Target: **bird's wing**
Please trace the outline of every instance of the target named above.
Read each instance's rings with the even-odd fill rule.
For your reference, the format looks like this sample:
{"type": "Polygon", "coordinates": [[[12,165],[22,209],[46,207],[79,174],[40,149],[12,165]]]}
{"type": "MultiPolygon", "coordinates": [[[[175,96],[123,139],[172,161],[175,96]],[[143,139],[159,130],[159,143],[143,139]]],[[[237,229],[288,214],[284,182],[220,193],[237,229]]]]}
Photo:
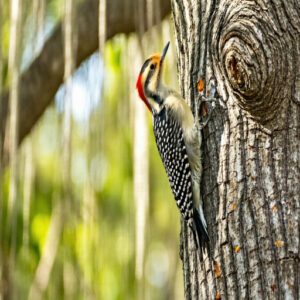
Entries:
{"type": "Polygon", "coordinates": [[[193,217],[193,203],[191,170],[186,149],[182,130],[178,123],[174,119],[170,113],[169,115],[165,107],[160,113],[154,116],[154,131],[157,147],[166,170],[172,191],[178,207],[186,220],[188,220],[193,217]]]}

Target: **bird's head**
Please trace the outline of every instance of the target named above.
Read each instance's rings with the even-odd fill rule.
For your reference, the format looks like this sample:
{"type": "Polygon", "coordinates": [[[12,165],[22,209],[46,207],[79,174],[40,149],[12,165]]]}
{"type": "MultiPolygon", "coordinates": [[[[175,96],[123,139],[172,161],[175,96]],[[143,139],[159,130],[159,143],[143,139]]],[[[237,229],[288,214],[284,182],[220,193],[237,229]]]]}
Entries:
{"type": "Polygon", "coordinates": [[[158,105],[159,107],[161,101],[160,99],[159,90],[161,86],[161,73],[164,59],[168,49],[170,43],[168,42],[164,48],[162,54],[154,54],[149,57],[144,63],[141,69],[136,85],[140,98],[142,99],[150,111],[158,105]]]}

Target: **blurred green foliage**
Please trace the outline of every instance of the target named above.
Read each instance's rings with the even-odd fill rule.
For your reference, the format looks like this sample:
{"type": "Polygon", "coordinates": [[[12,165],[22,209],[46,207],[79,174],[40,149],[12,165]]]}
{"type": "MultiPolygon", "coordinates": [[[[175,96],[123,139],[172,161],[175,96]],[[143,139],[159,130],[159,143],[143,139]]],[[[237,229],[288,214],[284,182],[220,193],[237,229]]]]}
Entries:
{"type": "MultiPolygon", "coordinates": [[[[104,75],[103,88],[100,99],[86,100],[96,102],[88,110],[88,118],[83,120],[73,119],[72,146],[71,151],[71,202],[62,204],[62,231],[56,233],[55,238],[59,240],[57,250],[54,254],[54,263],[46,289],[43,294],[42,299],[135,299],[137,295],[137,284],[135,278],[135,209],[133,195],[133,139],[131,94],[127,88],[135,89],[134,83],[123,75],[133,71],[127,68],[126,59],[128,38],[120,37],[106,44],[101,71],[104,75]]],[[[64,202],[62,176],[62,145],[63,110],[57,100],[46,112],[20,148],[18,198],[17,244],[14,269],[9,269],[8,261],[11,256],[10,243],[12,237],[7,233],[6,220],[10,170],[6,169],[2,177],[1,222],[1,265],[2,286],[4,290],[9,279],[14,281],[14,296],[18,299],[26,299],[34,283],[37,269],[42,259],[57,204],[64,202]],[[33,174],[30,200],[29,229],[25,229],[24,198],[24,190],[28,184],[28,175],[25,166],[29,156],[33,174]]],[[[149,114],[148,119],[149,134],[150,198],[146,237],[145,270],[145,299],[176,299],[181,299],[182,294],[179,254],[179,217],[160,158],[157,151],[152,131],[151,118],[149,114]]],[[[62,14],[62,0],[47,1],[46,18],[55,24],[62,14]]],[[[3,35],[4,62],[7,60],[9,35],[8,30],[8,8],[5,0],[3,35]]],[[[93,76],[99,76],[92,63],[86,62],[85,68],[92,68],[93,76]]],[[[25,2],[25,13],[30,19],[30,1],[25,2]]],[[[79,70],[82,86],[90,79],[84,77],[83,71],[79,70]]],[[[24,36],[25,48],[30,46],[31,38],[24,36]]],[[[168,71],[177,67],[173,64],[165,69],[168,71]]],[[[30,22],[25,31],[30,33],[30,22]]],[[[177,80],[168,73],[168,79],[177,80]]],[[[93,91],[89,91],[93,99],[93,91]]]]}

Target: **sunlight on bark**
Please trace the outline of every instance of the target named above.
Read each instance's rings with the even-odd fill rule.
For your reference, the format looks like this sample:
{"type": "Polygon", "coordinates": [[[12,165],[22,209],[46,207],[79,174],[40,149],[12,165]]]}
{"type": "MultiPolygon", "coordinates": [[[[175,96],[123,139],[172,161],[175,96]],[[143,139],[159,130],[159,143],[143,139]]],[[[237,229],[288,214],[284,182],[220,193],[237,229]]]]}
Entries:
{"type": "Polygon", "coordinates": [[[74,61],[72,44],[73,44],[72,16],[73,12],[73,0],[65,0],[65,9],[64,32],[64,50],[65,64],[64,79],[66,86],[65,104],[64,108],[63,131],[63,170],[63,178],[66,190],[68,191],[70,184],[71,153],[72,120],[72,91],[71,87],[72,83],[71,75],[73,71],[74,67],[74,61]]]}
{"type": "Polygon", "coordinates": [[[41,45],[42,45],[44,38],[44,33],[45,13],[46,5],[45,0],[34,0],[32,4],[32,16],[34,19],[34,33],[33,37],[34,41],[34,47],[35,57],[38,53],[41,45]]]}
{"type": "Polygon", "coordinates": [[[37,27],[38,31],[37,36],[37,45],[41,45],[44,39],[44,29],[45,15],[45,11],[46,5],[45,0],[40,0],[39,2],[39,6],[37,18],[37,27]]]}
{"type": "Polygon", "coordinates": [[[22,0],[12,0],[11,3],[10,30],[9,53],[9,57],[8,66],[11,84],[10,95],[10,117],[9,121],[10,129],[10,180],[8,204],[8,217],[6,227],[7,235],[10,239],[10,243],[9,270],[9,294],[10,292],[12,297],[16,292],[13,286],[14,286],[16,278],[15,269],[16,243],[17,237],[17,217],[18,203],[17,199],[18,195],[18,134],[19,102],[19,80],[20,72],[19,74],[20,46],[20,36],[22,9],[22,0]]]}
{"type": "Polygon", "coordinates": [[[24,149],[25,155],[24,153],[25,159],[24,173],[23,196],[23,246],[26,252],[29,251],[29,236],[30,214],[30,202],[31,202],[33,182],[35,169],[32,150],[32,142],[31,137],[27,137],[29,138],[26,140],[24,149]]]}
{"type": "Polygon", "coordinates": [[[32,299],[36,300],[43,299],[43,294],[47,287],[50,277],[51,272],[55,259],[60,240],[61,231],[62,227],[62,220],[63,208],[62,199],[55,199],[55,204],[51,218],[51,222],[49,228],[43,252],[35,274],[34,279],[30,288],[29,295],[28,299],[32,299]]]}
{"type": "Polygon", "coordinates": [[[106,9],[107,3],[106,5],[106,0],[99,0],[99,13],[98,17],[99,19],[98,23],[99,29],[98,27],[99,33],[99,47],[100,53],[104,54],[104,49],[106,37],[106,9]]]}
{"type": "MultiPolygon", "coordinates": [[[[32,146],[33,138],[31,134],[24,142],[23,152],[24,158],[24,166],[23,199],[23,226],[22,245],[27,255],[29,252],[30,220],[30,211],[32,194],[34,182],[35,170],[35,162],[33,156],[33,144],[32,146]]],[[[39,50],[39,46],[42,41],[43,35],[44,18],[45,14],[45,0],[34,0],[31,8],[32,18],[34,19],[33,30],[35,33],[32,38],[33,52],[35,52],[35,56],[37,55],[39,50]]]]}
{"type": "MultiPolygon", "coordinates": [[[[0,217],[2,213],[2,170],[2,146],[0,149],[0,217]]],[[[2,42],[0,45],[0,96],[2,93],[2,88],[3,90],[2,82],[3,64],[2,42]]],[[[2,15],[3,5],[2,1],[4,0],[0,0],[0,38],[1,42],[3,38],[2,35],[2,20],[3,16],[2,15]]],[[[1,116],[2,108],[2,103],[0,100],[0,114],[1,116]]],[[[0,141],[2,141],[2,132],[0,129],[0,141]]],[[[1,225],[0,227],[0,233],[1,231],[1,225]]]]}
{"type": "MultiPolygon", "coordinates": [[[[71,76],[74,70],[75,64],[75,57],[74,52],[76,48],[75,29],[74,25],[75,6],[75,0],[65,0],[64,15],[64,56],[65,60],[64,81],[66,86],[65,105],[64,110],[62,146],[63,146],[62,164],[63,168],[63,181],[64,185],[63,190],[63,204],[65,213],[63,222],[65,229],[68,224],[72,224],[75,222],[72,212],[74,209],[74,205],[71,192],[72,191],[71,172],[72,150],[72,80],[71,76]]],[[[69,257],[69,247],[64,240],[63,254],[64,258],[63,274],[64,290],[66,299],[71,299],[75,288],[74,277],[75,275],[72,270],[72,258],[69,257]]]]}
{"type": "MultiPolygon", "coordinates": [[[[3,208],[4,207],[3,202],[3,195],[2,172],[3,174],[2,165],[2,146],[0,141],[0,219],[1,220],[2,220],[4,215],[3,208]]],[[[2,222],[0,222],[0,282],[2,285],[2,267],[3,269],[2,263],[3,255],[2,251],[3,247],[2,241],[3,239],[2,230],[2,222]]],[[[3,65],[2,44],[1,42],[0,45],[0,96],[2,93],[2,83],[3,65]]],[[[3,13],[2,15],[3,7],[3,0],[0,0],[0,41],[2,41],[2,33],[3,13]]],[[[0,99],[0,116],[2,113],[2,102],[0,99]]],[[[2,140],[2,131],[0,127],[0,140],[1,142],[2,140]]],[[[2,300],[3,293],[1,289],[0,294],[0,300],[2,300]]]]}
{"type": "MultiPolygon", "coordinates": [[[[137,281],[138,298],[143,299],[145,291],[144,290],[145,285],[144,278],[144,269],[146,234],[146,225],[148,217],[149,187],[149,165],[148,142],[148,132],[146,118],[146,109],[142,102],[136,99],[137,96],[135,92],[133,96],[134,100],[134,196],[135,202],[136,224],[136,231],[135,235],[136,239],[136,268],[135,272],[137,281]]],[[[132,50],[138,48],[135,42],[132,46],[132,50]]],[[[141,54],[138,57],[139,62],[141,62],[141,54]]],[[[140,63],[135,65],[141,65],[140,63]]]]}
{"type": "MultiPolygon", "coordinates": [[[[148,174],[149,170],[148,163],[147,134],[146,128],[145,109],[140,101],[134,101],[134,143],[134,173],[133,177],[134,185],[135,215],[136,228],[135,235],[135,271],[137,295],[138,299],[143,299],[145,292],[144,259],[145,261],[145,229],[146,219],[148,212],[149,190],[148,174]]],[[[138,5],[137,18],[136,22],[138,29],[138,39],[140,54],[139,63],[136,65],[141,65],[142,61],[142,57],[144,57],[144,50],[142,41],[142,37],[145,32],[145,16],[145,5],[143,0],[139,0],[138,5]]]]}
{"type": "MultiPolygon", "coordinates": [[[[90,119],[89,126],[89,139],[88,160],[90,168],[91,168],[91,154],[99,153],[97,154],[102,158],[104,155],[105,133],[105,105],[104,96],[105,76],[104,74],[101,88],[99,85],[100,91],[100,109],[96,112],[96,116],[99,121],[99,126],[97,130],[96,139],[92,142],[91,136],[92,132],[91,131],[92,125],[90,119]]],[[[105,62],[104,58],[105,54],[105,46],[107,31],[107,0],[99,0],[98,11],[98,43],[99,59],[102,59],[104,64],[103,73],[105,69],[105,62]]],[[[93,223],[99,221],[98,216],[93,208],[96,207],[95,200],[95,182],[90,179],[91,170],[89,168],[86,187],[88,194],[84,199],[87,203],[87,212],[90,212],[92,219],[88,223],[88,216],[86,215],[85,223],[88,231],[90,232],[90,236],[94,234],[94,228],[93,223]]],[[[92,277],[96,276],[96,272],[97,268],[101,268],[104,263],[103,258],[107,249],[104,246],[104,249],[99,250],[99,259],[92,269],[92,277]]],[[[103,181],[103,165],[98,165],[102,169],[97,171],[100,173],[98,180],[103,181]]],[[[106,233],[104,228],[100,228],[100,235],[103,239],[106,233]]],[[[93,243],[86,251],[91,255],[94,247],[93,243]]],[[[89,239],[86,232],[85,234],[86,241],[89,239]]],[[[95,239],[93,239],[94,244],[95,239]]]]}
{"type": "MultiPolygon", "coordinates": [[[[83,252],[82,254],[84,262],[93,262],[93,250],[94,238],[98,233],[93,231],[93,226],[96,220],[95,213],[96,215],[95,202],[94,191],[90,183],[90,180],[88,179],[89,175],[88,174],[86,181],[83,193],[82,208],[81,208],[83,219],[83,224],[84,224],[82,244],[83,244],[83,252]]],[[[84,266],[83,271],[84,278],[89,278],[89,277],[93,278],[94,274],[94,268],[89,266],[84,266]],[[92,270],[89,274],[89,267],[92,270]]],[[[85,284],[84,283],[83,288],[84,298],[88,298],[90,287],[85,284]]],[[[85,282],[85,280],[82,281],[85,282]]]]}
{"type": "Polygon", "coordinates": [[[17,199],[18,189],[17,191],[18,180],[17,176],[18,164],[18,153],[17,149],[18,133],[18,123],[19,107],[18,103],[19,99],[19,65],[20,53],[19,49],[20,43],[20,31],[22,8],[22,0],[11,0],[11,14],[9,54],[9,63],[8,61],[10,75],[11,79],[10,102],[10,166],[11,174],[9,194],[8,213],[8,227],[12,234],[12,253],[15,253],[16,233],[16,225],[17,199]]]}
{"type": "MultiPolygon", "coordinates": [[[[147,23],[147,28],[152,28],[153,24],[154,16],[154,5],[153,0],[146,0],[146,5],[147,23]]],[[[157,43],[153,41],[157,41],[157,37],[153,36],[155,35],[155,32],[152,30],[151,29],[148,33],[150,37],[150,42],[147,48],[151,50],[151,53],[153,50],[154,52],[153,47],[155,47],[157,43]]]]}

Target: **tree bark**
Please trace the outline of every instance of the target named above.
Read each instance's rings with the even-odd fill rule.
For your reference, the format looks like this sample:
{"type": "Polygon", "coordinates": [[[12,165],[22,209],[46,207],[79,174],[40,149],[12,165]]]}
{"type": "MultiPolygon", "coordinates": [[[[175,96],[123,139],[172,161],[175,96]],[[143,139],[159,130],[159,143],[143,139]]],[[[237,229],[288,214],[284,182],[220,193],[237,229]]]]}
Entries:
{"type": "Polygon", "coordinates": [[[268,0],[247,1],[233,0],[172,0],[172,5],[177,43],[179,75],[182,93],[195,110],[199,93],[196,88],[199,79],[204,79],[206,96],[210,82],[215,81],[218,93],[225,106],[217,105],[207,126],[203,131],[202,153],[203,171],[201,189],[210,238],[209,254],[204,256],[203,262],[199,261],[192,238],[183,223],[181,240],[186,299],[300,299],[300,246],[299,242],[300,226],[300,1],[268,0]]]}
{"type": "MultiPolygon", "coordinates": [[[[18,134],[20,143],[33,127],[47,108],[52,102],[56,92],[63,81],[64,65],[63,40],[62,25],[63,24],[59,23],[45,44],[41,52],[28,68],[22,75],[20,79],[20,103],[19,130],[18,134]]],[[[76,67],[93,53],[98,49],[98,10],[99,0],[86,0],[77,7],[76,31],[78,35],[78,43],[76,53],[76,67]]],[[[137,18],[137,11],[141,2],[136,0],[123,1],[121,0],[107,0],[106,19],[108,25],[106,31],[106,39],[110,39],[117,34],[122,33],[128,34],[137,31],[140,25],[147,29],[146,18],[137,18]],[[144,20],[146,24],[136,24],[140,20],[144,20]]],[[[0,103],[2,106],[2,111],[0,108],[0,128],[2,136],[0,151],[4,152],[5,162],[7,159],[8,149],[3,149],[8,142],[4,145],[3,141],[8,140],[8,134],[6,126],[5,126],[8,114],[8,91],[5,91],[0,97],[0,103]]],[[[169,1],[159,1],[161,20],[170,12],[171,6],[169,1]]],[[[142,0],[145,2],[139,13],[147,13],[142,10],[146,8],[146,0],[142,0]]]]}

